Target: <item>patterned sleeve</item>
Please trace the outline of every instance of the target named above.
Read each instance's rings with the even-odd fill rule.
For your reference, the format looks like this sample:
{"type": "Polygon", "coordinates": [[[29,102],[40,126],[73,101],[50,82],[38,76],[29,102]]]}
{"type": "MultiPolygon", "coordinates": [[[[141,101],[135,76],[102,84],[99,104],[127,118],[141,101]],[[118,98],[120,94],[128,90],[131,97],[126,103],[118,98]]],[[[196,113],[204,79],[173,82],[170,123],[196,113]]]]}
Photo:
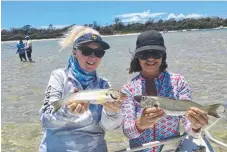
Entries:
{"type": "Polygon", "coordinates": [[[136,138],[140,136],[141,134],[137,129],[135,123],[137,118],[136,116],[135,103],[132,98],[131,95],[132,94],[129,90],[129,85],[125,84],[127,85],[124,85],[121,91],[127,95],[127,98],[123,101],[121,106],[123,117],[123,124],[122,122],[123,127],[123,131],[126,137],[130,139],[136,138]]]}
{"type": "Polygon", "coordinates": [[[179,100],[191,100],[191,93],[189,85],[183,76],[182,75],[179,79],[178,84],[178,90],[179,96],[179,100]]]}
{"type": "MultiPolygon", "coordinates": [[[[181,76],[180,80],[179,78],[178,86],[179,90],[178,89],[179,93],[179,100],[191,100],[191,91],[189,85],[183,76],[181,76]]],[[[188,134],[190,134],[194,136],[196,136],[196,134],[192,132],[191,124],[189,120],[184,116],[180,116],[180,118],[185,130],[188,134]]]]}

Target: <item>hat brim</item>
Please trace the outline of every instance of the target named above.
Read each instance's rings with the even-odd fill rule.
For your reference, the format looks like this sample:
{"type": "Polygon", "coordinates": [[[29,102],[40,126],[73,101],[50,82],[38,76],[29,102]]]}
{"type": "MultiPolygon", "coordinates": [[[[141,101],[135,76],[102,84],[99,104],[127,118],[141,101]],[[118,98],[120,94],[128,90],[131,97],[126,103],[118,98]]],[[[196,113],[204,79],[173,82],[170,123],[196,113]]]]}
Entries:
{"type": "Polygon", "coordinates": [[[165,52],[166,50],[167,49],[163,46],[153,45],[147,45],[149,46],[144,46],[136,49],[135,52],[136,53],[147,50],[157,50],[165,52]]]}
{"type": "Polygon", "coordinates": [[[84,41],[78,44],[78,45],[83,44],[94,42],[94,43],[98,43],[103,49],[104,50],[106,50],[110,48],[109,44],[107,44],[107,43],[103,41],[89,40],[88,41],[84,41]]]}

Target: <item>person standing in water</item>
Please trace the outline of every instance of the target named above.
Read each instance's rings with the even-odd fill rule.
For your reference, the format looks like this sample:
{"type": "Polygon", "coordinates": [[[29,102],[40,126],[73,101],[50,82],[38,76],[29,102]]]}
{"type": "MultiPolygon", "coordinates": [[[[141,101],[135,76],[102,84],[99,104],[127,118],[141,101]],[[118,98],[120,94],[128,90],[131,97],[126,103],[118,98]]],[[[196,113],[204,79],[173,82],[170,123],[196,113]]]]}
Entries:
{"type": "Polygon", "coordinates": [[[25,37],[27,41],[26,42],[25,50],[27,54],[28,59],[31,63],[32,61],[31,55],[32,51],[32,41],[31,41],[29,36],[27,36],[25,37]]]}
{"type": "Polygon", "coordinates": [[[23,42],[22,38],[20,38],[18,43],[17,46],[17,52],[15,52],[19,54],[19,57],[22,62],[23,61],[27,61],[25,53],[25,49],[24,48],[25,46],[23,42]]]}
{"type": "Polygon", "coordinates": [[[72,53],[69,57],[68,64],[65,68],[60,68],[52,72],[45,94],[44,104],[40,110],[40,118],[44,133],[39,149],[39,152],[64,152],[68,151],[81,152],[107,152],[107,145],[104,137],[106,129],[108,131],[117,129],[121,126],[122,118],[120,107],[121,101],[117,100],[112,103],[97,104],[82,103],[79,101],[68,101],[66,105],[62,106],[56,113],[52,114],[53,107],[49,104],[67,97],[68,93],[80,90],[107,89],[110,85],[107,80],[100,77],[96,71],[100,63],[106,52],[111,47],[105,42],[104,42],[97,31],[88,27],[79,26],[75,26],[67,33],[61,44],[63,49],[69,45],[72,45],[72,53]]]}

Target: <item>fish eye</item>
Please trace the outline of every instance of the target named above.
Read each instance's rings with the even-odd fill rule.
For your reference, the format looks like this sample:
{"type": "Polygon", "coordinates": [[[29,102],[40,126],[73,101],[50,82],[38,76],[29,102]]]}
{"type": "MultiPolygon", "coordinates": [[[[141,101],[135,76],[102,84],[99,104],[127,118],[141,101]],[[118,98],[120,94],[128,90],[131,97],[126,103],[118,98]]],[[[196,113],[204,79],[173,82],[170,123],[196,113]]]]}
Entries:
{"type": "Polygon", "coordinates": [[[146,97],[144,96],[142,96],[141,100],[146,100],[146,97]]]}

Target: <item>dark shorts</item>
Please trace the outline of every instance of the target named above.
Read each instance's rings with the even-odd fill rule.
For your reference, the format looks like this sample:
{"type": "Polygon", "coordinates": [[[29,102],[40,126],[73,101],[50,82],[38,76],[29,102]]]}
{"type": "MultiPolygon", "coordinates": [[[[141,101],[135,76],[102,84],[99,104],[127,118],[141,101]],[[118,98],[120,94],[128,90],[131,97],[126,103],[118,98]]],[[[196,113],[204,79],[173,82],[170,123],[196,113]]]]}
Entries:
{"type": "Polygon", "coordinates": [[[27,54],[28,58],[31,58],[32,49],[27,49],[26,52],[27,50],[27,54]]]}
{"type": "Polygon", "coordinates": [[[23,54],[19,54],[19,57],[22,62],[24,58],[25,61],[27,61],[25,53],[23,54]]]}

